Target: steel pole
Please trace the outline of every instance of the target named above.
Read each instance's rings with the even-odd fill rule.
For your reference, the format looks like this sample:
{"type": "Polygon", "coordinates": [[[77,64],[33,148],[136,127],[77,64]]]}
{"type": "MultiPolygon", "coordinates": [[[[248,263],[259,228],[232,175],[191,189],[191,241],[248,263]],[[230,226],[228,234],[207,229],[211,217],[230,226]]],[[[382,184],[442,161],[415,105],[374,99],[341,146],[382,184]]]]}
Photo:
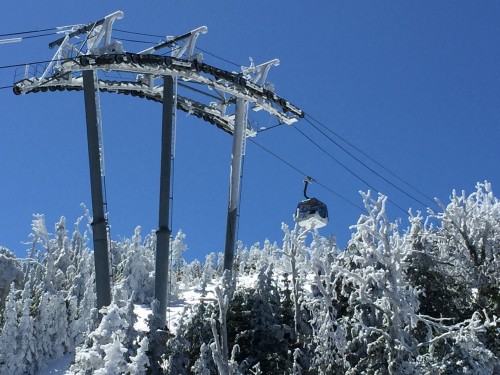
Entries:
{"type": "Polygon", "coordinates": [[[243,99],[236,99],[236,110],[232,149],[232,155],[230,175],[230,183],[229,202],[227,219],[225,248],[224,261],[224,269],[231,271],[233,267],[234,253],[236,238],[236,233],[238,214],[238,207],[240,192],[241,172],[245,132],[247,104],[243,99]]]}
{"type": "Polygon", "coordinates": [[[155,288],[154,294],[154,298],[159,301],[159,310],[161,321],[161,330],[165,325],[167,302],[167,297],[168,275],[171,229],[169,220],[170,216],[170,197],[171,175],[172,148],[173,136],[173,107],[174,103],[173,96],[173,78],[170,76],[164,76],[162,124],[161,153],[160,189],[159,210],[159,227],[156,233],[157,237],[156,244],[155,288]]]}
{"type": "Polygon", "coordinates": [[[104,213],[103,192],[101,173],[101,162],[99,146],[98,123],[97,116],[96,97],[93,70],[87,70],[83,71],[83,79],[87,132],[90,175],[92,202],[92,211],[93,219],[92,224],[94,251],[97,308],[99,309],[111,303],[109,263],[107,232],[107,224],[104,213]]]}

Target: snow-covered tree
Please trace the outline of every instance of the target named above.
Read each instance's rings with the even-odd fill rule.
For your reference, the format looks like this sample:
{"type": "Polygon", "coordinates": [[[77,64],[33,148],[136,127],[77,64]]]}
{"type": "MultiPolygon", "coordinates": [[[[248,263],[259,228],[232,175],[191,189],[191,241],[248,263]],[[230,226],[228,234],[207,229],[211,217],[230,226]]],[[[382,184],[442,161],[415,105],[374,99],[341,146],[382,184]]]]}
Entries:
{"type": "Polygon", "coordinates": [[[31,296],[30,283],[25,283],[21,296],[21,300],[19,302],[20,311],[19,324],[17,330],[17,334],[19,351],[19,355],[17,359],[20,369],[20,373],[34,373],[36,366],[35,368],[37,354],[35,340],[36,340],[35,333],[35,327],[34,320],[31,314],[31,309],[32,301],[31,296]]]}
{"type": "Polygon", "coordinates": [[[22,281],[23,277],[23,273],[20,265],[14,254],[5,247],[0,246],[0,325],[3,321],[3,315],[6,298],[9,293],[11,285],[14,281],[18,286],[22,281]]]}
{"type": "MultiPolygon", "coordinates": [[[[330,320],[338,325],[335,331],[322,329],[324,322],[316,327],[316,342],[321,343],[330,343],[332,351],[339,353],[343,361],[343,367],[346,374],[375,371],[380,368],[386,368],[389,374],[411,373],[413,361],[417,353],[417,343],[411,332],[416,326],[419,319],[417,314],[419,305],[418,290],[409,283],[405,273],[407,265],[405,258],[411,249],[399,233],[397,223],[391,223],[386,216],[386,197],[380,195],[375,201],[367,194],[362,194],[367,213],[361,216],[355,228],[356,232],[349,243],[347,250],[339,256],[339,263],[334,265],[327,276],[338,286],[334,296],[325,296],[330,300],[334,297],[348,305],[335,304],[331,305],[330,320]]],[[[317,352],[320,356],[313,363],[321,364],[324,373],[331,371],[332,362],[325,361],[325,352],[317,352]]],[[[331,283],[325,279],[316,285],[322,290],[322,285],[331,283]]],[[[324,261],[323,267],[328,264],[324,261]]]]}
{"type": "Polygon", "coordinates": [[[285,234],[283,241],[283,249],[275,252],[281,255],[286,259],[285,264],[286,270],[291,276],[292,292],[294,311],[294,330],[295,338],[300,341],[300,333],[304,330],[298,329],[303,317],[303,313],[301,309],[301,302],[302,286],[305,280],[305,275],[308,273],[306,265],[306,252],[305,239],[308,233],[308,232],[301,229],[297,224],[292,232],[286,224],[282,224],[282,229],[285,234]]]}
{"type": "Polygon", "coordinates": [[[233,375],[232,366],[229,365],[229,346],[227,328],[227,314],[230,302],[234,294],[235,286],[231,271],[226,270],[222,277],[222,289],[219,285],[215,287],[215,292],[219,310],[218,309],[219,315],[217,320],[215,314],[212,315],[211,320],[211,327],[214,341],[210,346],[212,353],[213,359],[217,366],[220,375],[233,375]],[[217,321],[220,325],[217,328],[217,321]]]}
{"type": "Polygon", "coordinates": [[[500,205],[487,182],[478,185],[471,195],[452,193],[448,205],[441,204],[441,212],[409,214],[410,228],[402,229],[399,221],[390,222],[386,213],[386,197],[362,194],[366,210],[354,227],[347,249],[339,251],[333,237],[325,238],[313,230],[308,232],[283,226],[285,237],[281,249],[268,241],[245,248],[239,242],[233,276],[242,275],[238,282],[223,277],[223,286],[216,289],[216,298],[211,300],[211,285],[220,273],[221,256],[213,253],[207,256],[203,268],[198,260],[185,264],[180,255],[185,249],[183,232],[179,232],[171,247],[179,247],[174,264],[176,283],[181,298],[184,289],[205,293],[199,304],[187,306],[171,332],[159,325],[154,313],[150,319],[150,330],[146,334],[135,329],[134,302],[148,301],[152,297],[155,234],[149,234],[143,241],[138,227],[130,240],[113,241],[113,303],[102,310],[102,320],[98,321],[95,306],[95,282],[93,258],[86,232],[80,233],[78,225],[69,240],[64,217],[56,223],[54,234],[48,233],[43,215],[35,215],[32,223],[31,246],[28,258],[19,260],[7,249],[0,247],[0,298],[5,302],[0,323],[0,373],[35,373],[49,360],[76,349],[76,359],[68,374],[144,373],[148,371],[162,371],[168,374],[259,374],[276,373],[317,375],[322,374],[447,374],[464,373],[492,375],[500,373],[500,253],[500,205]],[[138,298],[136,289],[145,293],[138,298]]]}
{"type": "Polygon", "coordinates": [[[4,316],[4,321],[2,330],[0,333],[0,374],[15,374],[20,372],[23,368],[22,364],[20,364],[17,357],[19,350],[17,341],[18,327],[18,310],[16,304],[16,294],[17,294],[14,283],[12,283],[6,302],[4,316]]]}
{"type": "Polygon", "coordinates": [[[207,285],[211,282],[214,274],[214,271],[216,255],[214,252],[210,252],[205,258],[205,262],[203,266],[202,274],[199,287],[200,287],[201,291],[206,294],[206,289],[207,285]]]}
{"type": "Polygon", "coordinates": [[[186,235],[180,229],[177,234],[173,240],[171,240],[170,250],[171,252],[171,260],[172,260],[169,264],[170,271],[169,274],[169,301],[177,300],[181,286],[183,275],[184,267],[186,263],[183,257],[183,253],[187,250],[187,246],[184,242],[186,235]]]}
{"type": "Polygon", "coordinates": [[[103,367],[96,369],[93,373],[96,375],[110,375],[124,373],[127,369],[127,362],[124,356],[124,354],[129,350],[122,344],[120,334],[112,331],[111,336],[112,340],[110,343],[101,345],[100,349],[101,348],[104,352],[104,356],[103,367]]]}
{"type": "Polygon", "coordinates": [[[146,246],[141,243],[142,239],[140,234],[141,230],[141,226],[137,226],[130,242],[126,241],[122,244],[116,243],[115,258],[121,260],[117,266],[117,272],[114,278],[116,282],[121,282],[127,290],[129,294],[134,293],[135,297],[135,302],[144,304],[151,302],[154,289],[154,249],[146,246]]]}
{"type": "Polygon", "coordinates": [[[106,356],[122,366],[126,366],[128,359],[127,352],[133,340],[126,334],[130,331],[129,326],[133,319],[130,315],[131,311],[130,306],[127,304],[126,293],[120,286],[115,286],[113,293],[113,299],[110,305],[101,309],[102,317],[101,321],[97,328],[88,334],[87,341],[76,349],[75,363],[70,370],[72,374],[86,374],[87,372],[104,371],[111,371],[111,368],[106,367],[106,356]],[[118,353],[122,353],[123,361],[118,353]]]}
{"type": "Polygon", "coordinates": [[[143,337],[140,341],[135,355],[130,357],[130,363],[128,364],[128,368],[127,372],[131,375],[137,375],[144,374],[148,368],[149,364],[149,359],[146,352],[147,352],[149,345],[149,341],[147,337],[143,337]]]}

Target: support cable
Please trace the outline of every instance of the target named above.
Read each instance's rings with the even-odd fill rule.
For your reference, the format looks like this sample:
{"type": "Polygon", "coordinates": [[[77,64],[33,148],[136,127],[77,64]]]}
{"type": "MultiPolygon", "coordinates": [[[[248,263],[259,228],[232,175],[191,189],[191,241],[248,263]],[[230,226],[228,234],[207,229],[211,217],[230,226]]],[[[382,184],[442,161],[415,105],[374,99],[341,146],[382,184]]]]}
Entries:
{"type": "MultiPolygon", "coordinates": [[[[226,62],[235,66],[240,67],[242,66],[242,64],[238,64],[234,62],[221,57],[206,50],[199,47],[196,47],[195,49],[207,54],[220,60],[226,62]]],[[[161,38],[165,38],[165,36],[164,35],[152,34],[136,32],[129,31],[121,29],[114,29],[114,31],[130,34],[134,35],[145,36],[161,38]]],[[[127,40],[125,39],[119,39],[122,40],[127,40]]]]}
{"type": "MultiPolygon", "coordinates": [[[[430,202],[435,203],[434,199],[433,199],[413,185],[396,174],[384,166],[359,148],[337,133],[310,115],[306,113],[305,120],[309,123],[317,130],[321,133],[331,141],[342,149],[346,150],[330,137],[316,127],[307,117],[308,117],[319,125],[327,131],[331,133],[348,145],[360,153],[374,163],[406,185],[424,197],[430,202]]],[[[427,206],[415,198],[411,198],[417,201],[424,206],[427,206]]],[[[357,160],[371,170],[370,168],[356,158],[357,160]]],[[[351,155],[347,150],[346,152],[351,155]]],[[[408,195],[407,193],[404,194],[408,195]]]]}
{"type": "Polygon", "coordinates": [[[153,42],[141,40],[129,39],[120,38],[120,41],[125,41],[134,43],[147,44],[152,44],[153,42]]]}
{"type": "MultiPolygon", "coordinates": [[[[37,33],[41,32],[54,31],[59,30],[56,28],[47,28],[43,29],[33,30],[17,32],[0,34],[0,37],[12,36],[17,35],[21,35],[37,33]]],[[[51,33],[50,35],[54,34],[55,33],[51,33]]]]}
{"type": "MultiPolygon", "coordinates": [[[[343,168],[362,182],[379,195],[379,191],[365,180],[349,168],[342,163],[322,147],[316,142],[313,140],[297,127],[294,127],[294,129],[304,136],[307,139],[319,149],[323,152],[343,168]]],[[[392,200],[391,201],[388,197],[388,200],[403,212],[407,215],[407,211],[406,211],[400,206],[392,200]]]]}
{"type": "Polygon", "coordinates": [[[25,63],[6,65],[0,66],[0,69],[5,69],[21,67],[28,65],[43,64],[54,62],[66,61],[73,60],[70,58],[64,58],[60,59],[56,59],[50,60],[38,61],[25,63]]]}
{"type": "Polygon", "coordinates": [[[217,100],[221,100],[224,101],[224,97],[222,95],[220,96],[216,96],[206,92],[202,90],[200,90],[186,84],[180,83],[178,83],[179,86],[190,90],[192,91],[206,96],[217,100]]]}
{"type": "MultiPolygon", "coordinates": [[[[302,176],[308,176],[311,175],[301,170],[290,163],[270,150],[258,143],[252,139],[248,139],[257,146],[289,167],[297,172],[302,176]]],[[[337,197],[354,207],[358,209],[362,212],[365,212],[365,209],[357,204],[342,196],[330,188],[320,182],[316,179],[314,179],[316,183],[337,197]]]]}
{"type": "Polygon", "coordinates": [[[273,129],[280,126],[284,125],[284,123],[280,122],[280,123],[270,126],[261,128],[256,131],[259,134],[266,131],[273,129]]]}
{"type": "Polygon", "coordinates": [[[55,34],[53,33],[46,33],[44,34],[36,35],[19,37],[15,38],[7,39],[2,39],[1,38],[0,43],[19,42],[23,42],[21,41],[28,39],[32,39],[47,36],[52,36],[55,34]]]}
{"type": "Polygon", "coordinates": [[[418,199],[414,197],[387,179],[369,166],[333,139],[311,122],[311,121],[306,118],[306,121],[325,137],[358,162],[377,176],[396,189],[424,207],[428,206],[418,199]]]}
{"type": "Polygon", "coordinates": [[[206,50],[199,47],[194,48],[196,49],[211,56],[216,58],[220,60],[228,63],[238,67],[242,67],[243,65],[235,63],[231,61],[214,54],[206,50]]]}
{"type": "Polygon", "coordinates": [[[129,31],[121,29],[113,28],[113,31],[118,32],[135,35],[143,36],[156,37],[161,38],[165,38],[165,36],[163,35],[152,34],[137,32],[129,31]]]}

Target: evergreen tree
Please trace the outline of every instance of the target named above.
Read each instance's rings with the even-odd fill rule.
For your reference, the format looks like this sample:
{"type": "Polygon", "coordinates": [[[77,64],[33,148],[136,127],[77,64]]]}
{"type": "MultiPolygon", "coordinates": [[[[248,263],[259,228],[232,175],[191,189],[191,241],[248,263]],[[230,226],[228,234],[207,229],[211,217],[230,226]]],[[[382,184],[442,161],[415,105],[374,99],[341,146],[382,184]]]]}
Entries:
{"type": "Polygon", "coordinates": [[[147,337],[143,337],[140,341],[135,356],[130,356],[130,363],[128,366],[128,373],[131,375],[137,375],[144,374],[148,368],[149,364],[149,360],[146,352],[148,348],[149,344],[147,337]]]}
{"type": "Polygon", "coordinates": [[[19,373],[23,366],[19,367],[18,355],[19,351],[17,340],[18,324],[18,314],[16,300],[16,291],[14,283],[12,283],[11,288],[6,301],[3,327],[0,336],[0,374],[14,374],[19,373]]]}
{"type": "Polygon", "coordinates": [[[26,373],[30,374],[35,372],[36,366],[35,367],[37,355],[35,341],[35,329],[34,320],[31,314],[31,309],[32,301],[31,296],[30,283],[26,282],[20,299],[20,313],[19,324],[17,329],[17,333],[19,345],[19,356],[17,359],[20,369],[20,373],[26,373]]]}
{"type": "Polygon", "coordinates": [[[94,375],[111,375],[123,373],[127,370],[127,362],[124,356],[128,349],[122,344],[121,339],[118,333],[111,333],[112,340],[109,344],[105,344],[101,345],[101,348],[104,352],[104,366],[94,371],[94,375]]]}
{"type": "MultiPolygon", "coordinates": [[[[367,214],[360,217],[356,226],[357,231],[350,242],[347,250],[339,256],[340,264],[333,266],[329,277],[338,277],[337,293],[347,298],[348,308],[340,307],[330,315],[337,320],[339,336],[329,331],[326,337],[318,336],[318,342],[329,340],[332,344],[332,350],[340,353],[346,374],[353,374],[361,372],[384,371],[389,374],[398,374],[411,372],[417,353],[417,343],[411,332],[419,320],[418,313],[418,292],[408,281],[405,274],[406,266],[405,257],[411,249],[399,234],[397,224],[388,221],[385,211],[386,197],[380,195],[377,200],[372,200],[369,194],[363,194],[367,214]]],[[[327,366],[323,371],[329,371],[327,366]]]]}
{"type": "Polygon", "coordinates": [[[4,313],[5,302],[10,290],[12,283],[21,284],[23,277],[23,273],[20,265],[14,254],[5,247],[0,246],[0,325],[3,321],[3,317],[4,313]]]}

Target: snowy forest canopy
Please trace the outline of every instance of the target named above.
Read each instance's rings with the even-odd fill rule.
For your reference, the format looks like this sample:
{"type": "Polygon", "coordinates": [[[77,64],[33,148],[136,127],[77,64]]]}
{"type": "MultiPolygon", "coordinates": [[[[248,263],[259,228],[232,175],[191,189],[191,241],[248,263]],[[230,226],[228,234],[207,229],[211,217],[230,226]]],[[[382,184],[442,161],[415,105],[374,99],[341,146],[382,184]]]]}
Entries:
{"type": "Polygon", "coordinates": [[[248,248],[239,245],[232,274],[223,273],[223,254],[209,253],[203,261],[184,262],[185,236],[181,231],[172,241],[170,301],[181,304],[186,291],[199,293],[199,303],[186,307],[173,332],[158,326],[153,302],[155,241],[154,232],[142,238],[139,227],[130,239],[110,243],[113,303],[99,312],[95,310],[94,260],[89,247],[89,227],[81,232],[83,218],[79,219],[72,234],[68,234],[64,217],[55,226],[55,234],[49,234],[43,215],[36,215],[32,223],[31,248],[27,258],[19,259],[6,248],[0,248],[0,374],[35,374],[48,360],[75,352],[75,359],[67,374],[139,374],[143,373],[198,374],[499,374],[500,367],[500,204],[486,181],[478,186],[471,195],[452,193],[448,205],[441,204],[440,212],[410,214],[410,227],[403,229],[398,222],[390,222],[385,214],[386,197],[362,194],[366,211],[352,228],[353,234],[346,249],[338,249],[334,239],[283,225],[284,238],[281,244],[265,242],[248,248]],[[148,330],[137,329],[134,305],[152,305],[148,330]]]}

